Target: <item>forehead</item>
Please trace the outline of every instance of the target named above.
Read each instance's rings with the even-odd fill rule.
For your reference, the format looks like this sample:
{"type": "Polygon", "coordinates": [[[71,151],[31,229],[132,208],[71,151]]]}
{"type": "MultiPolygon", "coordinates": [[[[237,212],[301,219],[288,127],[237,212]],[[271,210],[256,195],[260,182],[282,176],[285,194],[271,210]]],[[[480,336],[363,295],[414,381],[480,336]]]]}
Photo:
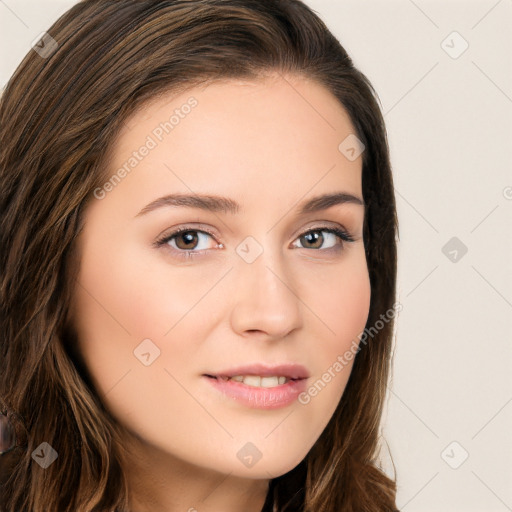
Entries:
{"type": "Polygon", "coordinates": [[[111,173],[124,166],[131,160],[134,165],[126,182],[135,190],[151,195],[168,186],[173,191],[188,192],[193,191],[229,194],[229,190],[239,197],[242,192],[247,196],[269,194],[271,188],[276,199],[288,193],[299,197],[311,190],[317,193],[340,186],[348,193],[361,194],[361,157],[349,161],[340,149],[340,144],[355,131],[347,112],[337,98],[324,86],[303,77],[280,75],[257,80],[226,80],[213,82],[178,93],[168,92],[152,99],[139,107],[123,126],[115,142],[111,163],[111,173]],[[142,157],[133,155],[145,146],[149,148],[142,157]]]}

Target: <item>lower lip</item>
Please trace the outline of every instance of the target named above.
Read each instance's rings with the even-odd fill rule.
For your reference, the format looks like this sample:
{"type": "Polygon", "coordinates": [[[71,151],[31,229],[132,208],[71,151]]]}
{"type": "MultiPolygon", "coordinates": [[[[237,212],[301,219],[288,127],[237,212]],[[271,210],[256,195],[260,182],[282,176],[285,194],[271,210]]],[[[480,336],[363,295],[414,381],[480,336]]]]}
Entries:
{"type": "Polygon", "coordinates": [[[306,379],[291,381],[291,380],[284,384],[272,388],[268,388],[249,386],[243,383],[232,380],[226,380],[203,376],[216,389],[228,397],[245,406],[257,409],[275,409],[285,407],[296,401],[298,397],[306,388],[306,379]]]}

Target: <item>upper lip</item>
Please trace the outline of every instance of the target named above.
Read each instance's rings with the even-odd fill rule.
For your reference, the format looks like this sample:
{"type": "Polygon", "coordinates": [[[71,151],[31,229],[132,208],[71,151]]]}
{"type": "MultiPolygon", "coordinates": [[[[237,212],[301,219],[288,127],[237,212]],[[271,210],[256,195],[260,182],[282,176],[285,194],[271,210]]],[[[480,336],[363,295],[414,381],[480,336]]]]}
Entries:
{"type": "Polygon", "coordinates": [[[215,377],[224,377],[245,376],[250,375],[266,377],[269,376],[283,376],[292,379],[304,379],[309,378],[309,374],[307,370],[304,366],[297,364],[289,364],[269,365],[260,363],[262,364],[255,364],[240,366],[213,373],[208,373],[204,375],[215,377]]]}

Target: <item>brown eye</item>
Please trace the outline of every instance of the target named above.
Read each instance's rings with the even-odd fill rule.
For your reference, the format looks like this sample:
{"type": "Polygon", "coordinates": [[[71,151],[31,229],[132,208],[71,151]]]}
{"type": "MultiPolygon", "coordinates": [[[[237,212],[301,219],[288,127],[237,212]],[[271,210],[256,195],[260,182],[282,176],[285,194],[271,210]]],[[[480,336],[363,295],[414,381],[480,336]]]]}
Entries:
{"type": "Polygon", "coordinates": [[[223,244],[212,244],[211,241],[216,241],[214,235],[205,230],[193,229],[188,226],[176,230],[158,240],[154,243],[155,247],[167,249],[174,256],[180,258],[187,258],[199,257],[210,249],[223,248],[223,244]],[[207,243],[210,238],[210,244],[207,243]]]}
{"type": "Polygon", "coordinates": [[[334,250],[342,248],[345,242],[353,242],[354,240],[350,234],[344,230],[339,228],[323,227],[325,228],[317,228],[310,230],[302,235],[297,239],[300,243],[302,247],[298,248],[328,250],[334,250]],[[324,242],[327,246],[323,246],[324,242]]]}
{"type": "Polygon", "coordinates": [[[321,248],[324,239],[323,235],[320,235],[321,231],[311,231],[306,234],[301,236],[300,239],[306,243],[306,248],[314,248],[316,249],[321,248]]]}
{"type": "Polygon", "coordinates": [[[195,249],[198,241],[198,237],[195,231],[184,231],[175,236],[176,246],[180,249],[186,250],[195,249]]]}

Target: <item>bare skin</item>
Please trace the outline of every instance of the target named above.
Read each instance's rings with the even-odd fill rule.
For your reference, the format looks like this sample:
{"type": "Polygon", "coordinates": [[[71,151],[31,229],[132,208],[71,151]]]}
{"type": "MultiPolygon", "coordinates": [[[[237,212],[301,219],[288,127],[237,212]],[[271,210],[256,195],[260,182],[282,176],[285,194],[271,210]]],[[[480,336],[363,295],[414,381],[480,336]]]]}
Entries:
{"type": "Polygon", "coordinates": [[[362,158],[347,159],[337,146],[354,131],[348,115],[335,97],[319,84],[294,76],[274,75],[263,80],[218,82],[152,100],[130,118],[116,141],[109,169],[113,176],[145,143],[150,146],[130,172],[98,193],[86,211],[84,231],[80,234],[81,268],[72,311],[80,348],[95,384],[110,411],[131,435],[124,464],[129,480],[133,512],[261,512],[270,479],[285,474],[300,463],[326,427],[344,391],[353,364],[352,360],[306,403],[295,402],[276,409],[250,408],[217,391],[205,375],[248,363],[297,363],[308,370],[307,387],[318,381],[364,330],[370,303],[370,286],[363,241],[364,206],[355,202],[339,203],[319,211],[297,214],[302,202],[326,193],[344,192],[362,200],[362,158]],[[239,213],[204,210],[188,206],[163,206],[139,215],[146,205],[167,194],[222,195],[240,203],[239,213]],[[236,455],[251,442],[262,456],[251,468],[236,455]],[[179,120],[169,133],[158,131],[161,122],[168,121],[176,108],[180,111],[179,120]],[[177,235],[156,248],[155,242],[170,235],[179,227],[186,227],[196,239],[177,235]],[[355,241],[344,241],[326,228],[345,229],[355,241]],[[193,108],[183,108],[191,96],[198,102],[193,108]],[[242,255],[253,254],[259,253],[250,264],[242,255]],[[185,252],[196,254],[187,260],[182,256],[185,252]]]}

